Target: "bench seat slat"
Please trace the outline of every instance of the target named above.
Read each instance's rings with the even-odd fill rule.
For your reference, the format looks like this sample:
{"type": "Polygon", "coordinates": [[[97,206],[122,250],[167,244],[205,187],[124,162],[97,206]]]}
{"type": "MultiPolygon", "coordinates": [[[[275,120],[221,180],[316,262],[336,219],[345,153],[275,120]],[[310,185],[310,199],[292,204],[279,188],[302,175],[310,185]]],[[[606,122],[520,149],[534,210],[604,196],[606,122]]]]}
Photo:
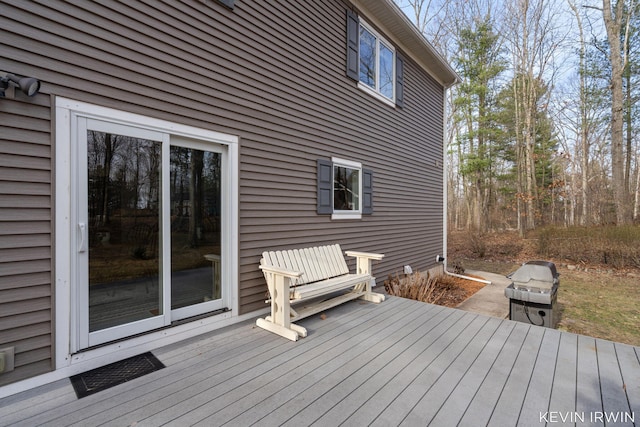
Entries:
{"type": "Polygon", "coordinates": [[[312,283],[297,287],[291,289],[291,300],[296,300],[307,299],[352,287],[360,283],[363,283],[371,279],[371,276],[367,274],[350,274],[341,276],[312,283]]]}

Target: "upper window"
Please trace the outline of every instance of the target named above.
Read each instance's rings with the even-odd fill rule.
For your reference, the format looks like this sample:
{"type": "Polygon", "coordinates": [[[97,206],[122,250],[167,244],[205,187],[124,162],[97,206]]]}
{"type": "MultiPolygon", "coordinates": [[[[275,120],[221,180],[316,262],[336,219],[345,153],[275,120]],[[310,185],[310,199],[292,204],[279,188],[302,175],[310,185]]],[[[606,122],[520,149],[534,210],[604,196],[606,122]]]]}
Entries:
{"type": "Polygon", "coordinates": [[[362,22],[360,22],[359,41],[359,81],[371,89],[392,101],[394,100],[395,50],[383,39],[371,29],[362,22]]]}
{"type": "Polygon", "coordinates": [[[396,51],[394,47],[370,26],[363,21],[355,14],[347,9],[347,76],[358,82],[359,87],[387,103],[397,107],[403,107],[403,98],[404,90],[403,75],[404,61],[396,51]]]}

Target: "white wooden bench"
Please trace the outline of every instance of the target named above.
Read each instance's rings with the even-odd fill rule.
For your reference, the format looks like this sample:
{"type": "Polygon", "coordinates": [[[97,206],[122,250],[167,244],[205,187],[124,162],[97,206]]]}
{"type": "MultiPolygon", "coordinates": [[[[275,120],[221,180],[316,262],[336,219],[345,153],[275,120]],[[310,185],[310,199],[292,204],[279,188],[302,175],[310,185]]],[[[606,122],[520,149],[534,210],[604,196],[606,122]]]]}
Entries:
{"type": "Polygon", "coordinates": [[[335,245],[291,250],[264,252],[259,267],[263,271],[268,287],[271,306],[271,315],[257,320],[256,325],[294,341],[307,336],[306,328],[291,323],[344,302],[357,298],[377,303],[384,301],[385,295],[371,292],[371,283],[375,282],[371,267],[372,260],[380,260],[385,256],[381,254],[345,251],[346,256],[357,257],[356,273],[351,275],[339,244],[335,245]],[[294,309],[290,304],[327,295],[352,287],[350,292],[338,295],[326,300],[294,309]]]}

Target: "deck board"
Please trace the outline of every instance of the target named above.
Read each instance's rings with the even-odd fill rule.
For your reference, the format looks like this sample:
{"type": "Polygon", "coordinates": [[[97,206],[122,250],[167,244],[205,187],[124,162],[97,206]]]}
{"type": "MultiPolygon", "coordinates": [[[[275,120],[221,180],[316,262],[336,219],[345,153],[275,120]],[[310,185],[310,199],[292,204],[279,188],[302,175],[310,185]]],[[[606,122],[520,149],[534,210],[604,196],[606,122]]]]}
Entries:
{"type": "MultiPolygon", "coordinates": [[[[628,399],[626,395],[625,382],[623,381],[617,357],[615,343],[598,339],[596,345],[598,352],[598,365],[600,378],[603,407],[603,412],[613,415],[623,414],[629,412],[628,399]]],[[[616,420],[616,426],[633,426],[633,423],[627,422],[621,422],[616,420]]]]}
{"type": "MultiPolygon", "coordinates": [[[[463,377],[467,375],[469,371],[488,344],[494,342],[499,346],[500,334],[496,334],[501,321],[495,318],[490,318],[482,328],[455,358],[450,360],[449,364],[439,377],[433,383],[433,378],[440,369],[436,368],[428,375],[431,379],[423,385],[432,384],[403,421],[402,425],[408,426],[420,424],[424,420],[431,420],[443,407],[454,390],[465,391],[459,386],[463,377]]],[[[442,410],[441,414],[446,418],[443,425],[450,425],[455,423],[448,412],[442,410]]]]}
{"type": "MultiPolygon", "coordinates": [[[[441,406],[433,416],[426,416],[421,419],[432,419],[431,424],[435,426],[444,425],[456,425],[460,423],[466,411],[473,399],[493,368],[493,364],[504,350],[508,340],[511,336],[515,324],[510,322],[501,322],[492,337],[486,344],[478,356],[461,379],[447,395],[443,397],[443,401],[441,406]]],[[[423,402],[424,407],[430,407],[430,401],[423,402]]]]}
{"type": "MultiPolygon", "coordinates": [[[[602,411],[602,400],[600,388],[600,376],[593,374],[598,372],[598,366],[596,341],[593,337],[577,336],[577,353],[576,382],[577,393],[576,398],[576,412],[580,414],[585,413],[593,413],[602,411]]],[[[590,417],[585,420],[584,426],[603,426],[604,423],[593,420],[590,417]]]]}
{"type": "Polygon", "coordinates": [[[374,421],[371,425],[378,426],[388,426],[404,420],[414,409],[426,391],[430,389],[433,385],[455,360],[457,360],[473,339],[479,334],[484,333],[488,318],[466,313],[464,317],[468,322],[457,335],[445,334],[439,338],[440,345],[428,348],[423,354],[424,358],[416,359],[416,366],[410,365],[406,367],[403,373],[403,390],[398,393],[390,404],[374,421]]]}
{"type": "Polygon", "coordinates": [[[524,426],[540,426],[540,413],[548,412],[550,402],[551,392],[553,384],[555,363],[559,346],[561,333],[554,330],[546,329],[537,356],[533,372],[532,371],[530,382],[518,420],[518,424],[524,426]]]}
{"type": "MultiPolygon", "coordinates": [[[[640,414],[640,372],[637,368],[640,361],[640,349],[630,346],[622,344],[615,344],[616,352],[623,380],[623,387],[626,391],[629,401],[630,411],[636,414],[640,414]]],[[[635,424],[640,425],[640,420],[637,420],[635,424]]]]}
{"type": "Polygon", "coordinates": [[[541,414],[550,411],[560,414],[585,414],[585,422],[577,425],[602,425],[596,414],[625,417],[619,425],[634,425],[629,416],[640,416],[640,348],[393,297],[378,305],[355,300],[299,322],[309,330],[309,336],[295,343],[261,329],[249,321],[164,347],[153,352],[167,368],[78,400],[68,380],[62,380],[0,400],[0,425],[73,425],[154,426],[161,425],[243,426],[310,425],[473,425],[518,426],[540,425],[541,414]]]}
{"type": "Polygon", "coordinates": [[[424,327],[416,341],[408,343],[396,350],[396,355],[382,368],[364,382],[352,393],[335,406],[325,412],[327,418],[341,414],[347,417],[345,421],[345,425],[369,425],[375,418],[396,395],[396,390],[401,390],[400,375],[411,376],[406,373],[407,368],[415,365],[429,347],[436,344],[439,337],[451,330],[455,331],[454,326],[464,317],[462,312],[442,310],[437,317],[430,319],[429,324],[424,327]]]}
{"type": "Polygon", "coordinates": [[[525,340],[519,352],[515,362],[510,372],[504,387],[494,406],[493,412],[487,425],[499,427],[514,424],[514,420],[518,420],[530,383],[533,370],[545,330],[541,328],[529,326],[525,340]]]}
{"type": "Polygon", "coordinates": [[[381,412],[387,410],[389,406],[394,404],[401,393],[415,380],[417,375],[425,369],[451,342],[451,337],[461,334],[472,322],[475,317],[471,314],[459,312],[452,315],[446,320],[450,320],[440,325],[434,329],[430,342],[421,341],[423,347],[415,350],[411,360],[405,360],[405,364],[398,366],[398,372],[378,390],[371,400],[364,403],[349,420],[349,425],[369,425],[377,419],[381,412]]]}
{"type": "MultiPolygon", "coordinates": [[[[334,406],[335,402],[340,402],[340,396],[345,395],[340,390],[340,386],[346,385],[350,388],[356,386],[361,381],[361,377],[371,375],[384,366],[390,349],[396,349],[398,342],[405,340],[415,340],[413,335],[430,317],[424,315],[423,310],[416,310],[412,312],[405,312],[401,322],[385,325],[385,329],[391,327],[396,331],[389,330],[382,340],[374,342],[368,339],[361,344],[355,343],[349,343],[352,347],[351,351],[345,352],[344,356],[337,360],[337,364],[332,360],[330,364],[320,366],[300,378],[296,378],[279,393],[272,394],[258,406],[253,406],[232,420],[238,425],[249,425],[259,421],[261,425],[280,425],[307,407],[311,407],[334,406]],[[330,398],[317,401],[330,393],[330,398]]],[[[432,316],[436,315],[439,310],[435,306],[432,310],[432,316]]],[[[286,376],[289,381],[291,376],[286,376]]]]}
{"type": "MultiPolygon", "coordinates": [[[[554,367],[554,374],[549,405],[549,412],[555,412],[559,413],[563,412],[576,413],[577,375],[576,371],[577,361],[577,335],[569,334],[561,334],[556,362],[554,367]]],[[[566,421],[562,421],[556,424],[563,425],[576,425],[571,419],[572,417],[565,416],[566,421]]]]}
{"type": "Polygon", "coordinates": [[[390,334],[392,329],[397,330],[399,325],[404,324],[407,320],[407,311],[393,313],[383,318],[376,318],[352,328],[341,336],[308,352],[302,357],[297,357],[295,363],[283,364],[272,370],[267,371],[261,376],[253,379],[242,388],[231,391],[218,402],[208,402],[207,405],[190,412],[188,416],[180,419],[177,425],[201,423],[206,426],[216,422],[223,423],[229,421],[246,410],[257,405],[261,407],[266,396],[281,393],[296,393],[287,389],[291,385],[313,386],[319,378],[332,372],[358,358],[362,358],[362,363],[366,363],[368,358],[367,351],[375,352],[375,348],[379,345],[381,338],[390,334]],[[233,404],[229,405],[230,400],[233,404]]]}
{"type": "Polygon", "coordinates": [[[527,336],[530,327],[522,323],[508,322],[513,327],[512,331],[500,353],[492,363],[488,373],[477,392],[469,402],[462,401],[457,403],[457,405],[468,405],[460,422],[461,425],[487,425],[493,413],[496,404],[502,392],[511,373],[519,353],[527,336]]]}
{"type": "MultiPolygon", "coordinates": [[[[143,421],[149,425],[159,425],[184,416],[185,420],[193,417],[188,413],[222,396],[239,387],[279,366],[287,368],[293,359],[309,357],[307,353],[319,347],[321,350],[334,344],[336,340],[347,340],[350,335],[349,328],[376,319],[376,313],[370,310],[360,316],[353,316],[342,323],[340,316],[332,317],[323,325],[318,327],[317,332],[318,339],[300,342],[301,346],[284,339],[273,339],[272,334],[259,334],[268,337],[270,343],[278,343],[278,346],[263,352],[251,352],[235,355],[242,359],[234,358],[231,362],[233,366],[222,366],[209,372],[198,375],[195,382],[185,384],[184,380],[156,392],[158,399],[151,405],[145,405],[116,421],[115,425],[126,421],[135,422],[143,421]]],[[[383,312],[392,310],[394,304],[390,304],[383,312]]]]}

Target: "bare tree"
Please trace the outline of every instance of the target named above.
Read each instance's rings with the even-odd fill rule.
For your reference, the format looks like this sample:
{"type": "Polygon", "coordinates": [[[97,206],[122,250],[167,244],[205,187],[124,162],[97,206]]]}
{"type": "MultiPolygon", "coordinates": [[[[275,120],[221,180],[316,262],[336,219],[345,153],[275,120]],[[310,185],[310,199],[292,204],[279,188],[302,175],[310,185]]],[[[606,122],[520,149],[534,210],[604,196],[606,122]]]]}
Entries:
{"type": "Polygon", "coordinates": [[[634,11],[633,0],[617,0],[614,5],[610,0],[603,0],[602,12],[609,45],[609,57],[611,68],[611,79],[610,83],[611,95],[611,151],[612,183],[614,199],[616,210],[616,221],[618,225],[631,223],[631,214],[628,188],[625,183],[624,141],[623,137],[624,115],[624,102],[623,79],[625,69],[628,63],[628,48],[630,17],[630,11],[634,11]]]}
{"type": "Polygon", "coordinates": [[[518,0],[507,3],[505,19],[508,27],[508,37],[510,41],[514,72],[516,77],[513,85],[514,97],[516,101],[515,118],[516,138],[520,201],[517,205],[523,205],[525,221],[518,224],[520,231],[535,228],[536,208],[535,201],[538,197],[535,176],[535,155],[536,115],[542,105],[538,105],[540,98],[538,91],[541,86],[546,86],[548,81],[552,81],[554,55],[559,44],[558,29],[555,25],[555,2],[547,0],[518,0]]]}
{"type": "Polygon", "coordinates": [[[394,0],[413,21],[420,32],[446,57],[447,55],[447,46],[449,29],[447,24],[449,12],[449,7],[453,0],[394,0]]]}
{"type": "Polygon", "coordinates": [[[582,24],[582,17],[576,5],[570,0],[567,1],[575,17],[579,32],[579,98],[580,102],[579,107],[579,117],[578,130],[582,155],[581,162],[581,170],[582,186],[581,190],[582,196],[582,208],[581,225],[588,225],[589,221],[589,196],[588,189],[589,167],[589,153],[590,149],[587,120],[586,93],[585,59],[586,53],[586,48],[583,25],[582,24]]]}

